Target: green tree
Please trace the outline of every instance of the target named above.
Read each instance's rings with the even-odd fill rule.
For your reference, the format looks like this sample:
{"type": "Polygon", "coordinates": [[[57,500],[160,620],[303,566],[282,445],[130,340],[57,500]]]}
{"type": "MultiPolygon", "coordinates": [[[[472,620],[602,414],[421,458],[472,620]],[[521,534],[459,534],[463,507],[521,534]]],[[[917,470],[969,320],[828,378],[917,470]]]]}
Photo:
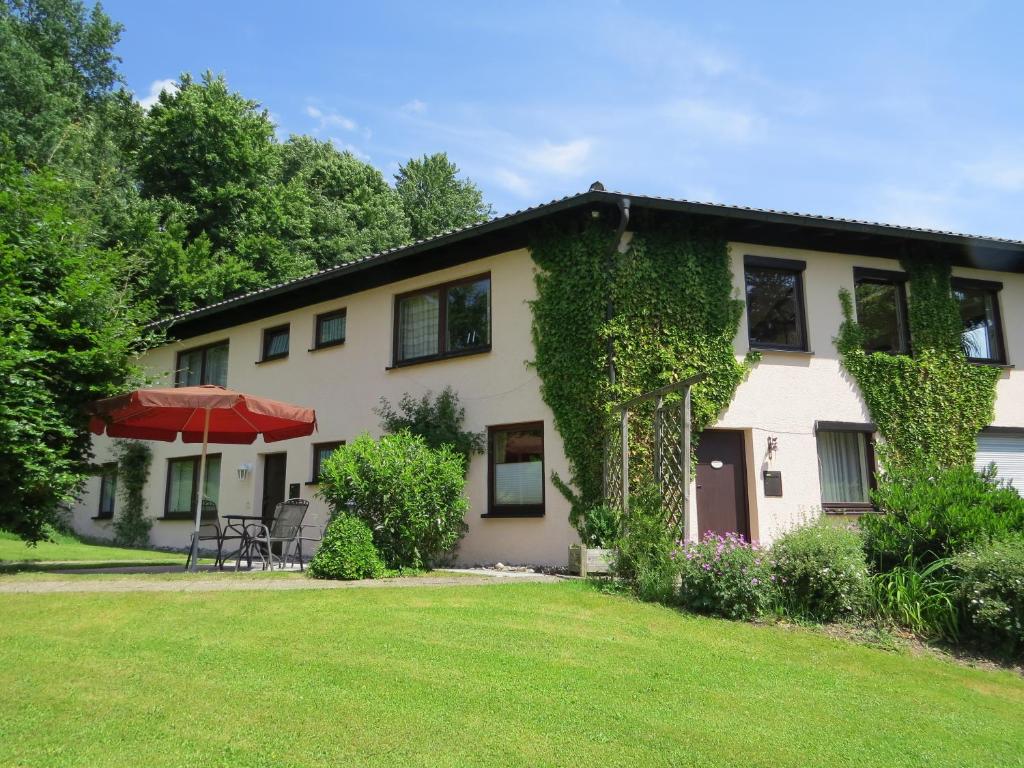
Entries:
{"type": "Polygon", "coordinates": [[[395,187],[411,227],[412,238],[416,240],[428,238],[444,232],[486,220],[493,214],[493,207],[484,201],[482,192],[472,180],[458,178],[459,168],[448,159],[447,153],[440,152],[417,159],[411,159],[399,168],[399,172],[395,176],[395,187]]]}
{"type": "Polygon", "coordinates": [[[142,324],[144,319],[130,289],[132,282],[120,253],[95,245],[101,234],[95,221],[79,215],[67,207],[70,184],[50,172],[26,173],[9,148],[0,153],[0,280],[4,293],[0,308],[0,438],[0,527],[16,532],[31,542],[43,537],[60,504],[69,502],[78,490],[89,462],[90,440],[82,408],[88,401],[114,393],[133,374],[132,358],[143,347],[142,324]]]}
{"type": "Polygon", "coordinates": [[[308,136],[293,136],[280,147],[281,167],[281,182],[304,190],[309,200],[308,218],[309,226],[307,237],[299,244],[303,251],[311,254],[321,269],[408,243],[411,238],[409,224],[397,194],[387,183],[379,170],[350,153],[338,151],[331,142],[321,141],[308,136]]]}
{"type": "Polygon", "coordinates": [[[252,270],[238,288],[242,290],[296,277],[313,271],[316,263],[296,246],[307,237],[309,198],[302,187],[279,182],[279,159],[272,121],[257,103],[229,90],[225,78],[206,72],[198,82],[182,74],[177,92],[163,92],[150,110],[139,155],[139,174],[146,199],[177,202],[174,221],[184,228],[186,246],[206,236],[214,263],[231,263],[231,257],[221,252],[228,251],[252,270]]]}

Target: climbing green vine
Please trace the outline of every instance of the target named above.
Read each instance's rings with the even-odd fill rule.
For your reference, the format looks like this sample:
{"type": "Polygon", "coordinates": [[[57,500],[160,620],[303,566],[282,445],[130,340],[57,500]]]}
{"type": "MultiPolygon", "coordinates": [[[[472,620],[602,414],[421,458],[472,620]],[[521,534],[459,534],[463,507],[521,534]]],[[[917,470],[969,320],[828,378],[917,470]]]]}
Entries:
{"type": "Polygon", "coordinates": [[[839,292],[844,319],[835,342],[843,365],[858,385],[868,409],[885,442],[879,446],[879,458],[887,471],[894,472],[919,468],[964,466],[973,463],[977,433],[994,419],[995,389],[1001,370],[968,362],[961,340],[962,325],[950,285],[950,264],[939,260],[910,256],[901,260],[909,282],[909,323],[913,345],[912,356],[865,352],[861,330],[854,318],[853,298],[846,289],[839,292]]]}
{"type": "MultiPolygon", "coordinates": [[[[609,255],[613,234],[598,221],[575,233],[550,229],[533,243],[532,255],[539,268],[536,277],[537,297],[532,303],[535,358],[543,398],[552,410],[570,468],[569,483],[555,476],[556,484],[572,503],[571,521],[578,527],[583,513],[603,500],[602,475],[605,437],[609,434],[612,404],[702,371],[707,378],[693,388],[691,397],[694,434],[714,422],[730,401],[753,360],[737,361],[733,345],[744,305],[734,296],[726,241],[711,229],[680,225],[634,236],[625,252],[609,255]],[[614,385],[609,381],[607,359],[609,339],[613,347],[617,377],[614,385]],[[605,317],[609,298],[615,311],[609,321],[605,317]]],[[[650,414],[638,413],[641,424],[650,414]]]]}
{"type": "Polygon", "coordinates": [[[149,542],[149,534],[152,522],[145,516],[144,488],[148,479],[152,455],[151,449],[146,443],[135,441],[117,441],[113,447],[118,461],[118,484],[121,496],[124,503],[114,522],[115,542],[125,546],[146,546],[149,542]]]}

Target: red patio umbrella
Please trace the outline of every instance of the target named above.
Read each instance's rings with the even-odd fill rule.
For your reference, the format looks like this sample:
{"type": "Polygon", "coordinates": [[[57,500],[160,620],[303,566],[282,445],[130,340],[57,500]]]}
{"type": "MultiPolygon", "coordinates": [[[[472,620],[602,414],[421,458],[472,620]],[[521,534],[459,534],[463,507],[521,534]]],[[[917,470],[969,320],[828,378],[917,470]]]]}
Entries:
{"type": "Polygon", "coordinates": [[[88,406],[91,431],[99,435],[173,442],[180,434],[184,443],[202,443],[195,521],[195,534],[192,541],[191,570],[197,570],[197,550],[208,444],[252,444],[260,434],[267,443],[312,434],[316,427],[315,410],[238,392],[214,385],[204,385],[196,387],[142,389],[97,401],[88,406]]]}

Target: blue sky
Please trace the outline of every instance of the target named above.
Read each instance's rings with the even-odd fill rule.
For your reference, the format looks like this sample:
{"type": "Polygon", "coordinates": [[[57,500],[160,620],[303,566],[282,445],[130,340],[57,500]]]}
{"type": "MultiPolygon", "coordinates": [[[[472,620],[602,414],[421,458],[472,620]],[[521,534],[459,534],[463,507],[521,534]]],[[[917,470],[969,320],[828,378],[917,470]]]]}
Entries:
{"type": "Polygon", "coordinates": [[[144,101],[159,82],[208,69],[225,74],[231,86],[269,109],[283,138],[294,131],[331,139],[376,164],[390,180],[400,161],[443,149],[503,213],[584,189],[599,178],[609,189],[1024,238],[1024,2],[695,3],[675,2],[358,3],[179,0],[172,4],[117,0],[103,5],[126,29],[119,49],[129,87],[144,101]]]}

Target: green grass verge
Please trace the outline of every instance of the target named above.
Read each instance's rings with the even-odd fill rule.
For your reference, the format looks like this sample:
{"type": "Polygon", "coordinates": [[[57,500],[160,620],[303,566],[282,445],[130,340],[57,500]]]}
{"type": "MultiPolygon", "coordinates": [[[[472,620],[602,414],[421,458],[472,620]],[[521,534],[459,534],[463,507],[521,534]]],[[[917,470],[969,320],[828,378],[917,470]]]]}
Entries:
{"type": "Polygon", "coordinates": [[[52,534],[52,541],[40,542],[34,546],[29,546],[13,534],[0,530],[0,567],[9,569],[21,566],[46,563],[64,565],[72,562],[76,565],[67,567],[111,567],[119,565],[170,564],[184,564],[184,554],[85,543],[75,537],[59,533],[52,534]]]}
{"type": "Polygon", "coordinates": [[[6,764],[25,766],[495,766],[1018,766],[1024,749],[1024,681],[1011,673],[969,669],[935,659],[887,653],[810,633],[699,618],[602,594],[577,584],[502,584],[470,587],[234,593],[1,594],[0,737],[6,764]]]}

